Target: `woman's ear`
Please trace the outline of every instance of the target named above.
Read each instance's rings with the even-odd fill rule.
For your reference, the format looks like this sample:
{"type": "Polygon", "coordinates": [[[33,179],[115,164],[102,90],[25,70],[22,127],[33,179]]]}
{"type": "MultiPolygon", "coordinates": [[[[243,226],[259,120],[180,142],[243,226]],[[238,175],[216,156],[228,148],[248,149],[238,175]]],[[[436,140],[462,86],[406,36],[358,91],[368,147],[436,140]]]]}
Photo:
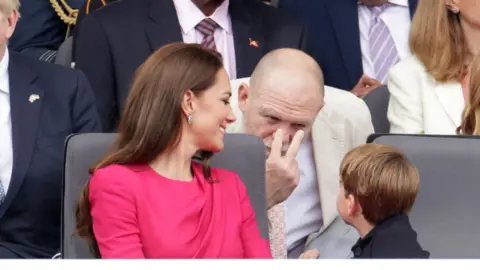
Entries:
{"type": "Polygon", "coordinates": [[[191,90],[187,90],[184,95],[182,103],[182,109],[185,116],[187,117],[192,114],[193,114],[194,110],[195,95],[194,94],[191,90]]]}
{"type": "Polygon", "coordinates": [[[448,9],[454,13],[458,13],[459,11],[459,9],[458,0],[445,0],[445,3],[448,9]]]}

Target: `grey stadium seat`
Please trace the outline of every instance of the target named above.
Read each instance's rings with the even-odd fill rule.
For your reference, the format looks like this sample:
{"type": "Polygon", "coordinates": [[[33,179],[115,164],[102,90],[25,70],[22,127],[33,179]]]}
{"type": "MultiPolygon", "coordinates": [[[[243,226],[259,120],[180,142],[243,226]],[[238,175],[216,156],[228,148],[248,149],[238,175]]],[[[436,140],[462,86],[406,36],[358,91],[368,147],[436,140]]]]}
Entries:
{"type": "Polygon", "coordinates": [[[480,142],[479,137],[467,136],[445,136],[388,134],[390,135],[372,135],[369,142],[393,146],[404,153],[419,170],[421,177],[421,188],[410,217],[412,225],[417,232],[422,246],[431,253],[431,258],[480,258],[480,234],[477,226],[480,222],[479,208],[480,176],[480,142]]]}

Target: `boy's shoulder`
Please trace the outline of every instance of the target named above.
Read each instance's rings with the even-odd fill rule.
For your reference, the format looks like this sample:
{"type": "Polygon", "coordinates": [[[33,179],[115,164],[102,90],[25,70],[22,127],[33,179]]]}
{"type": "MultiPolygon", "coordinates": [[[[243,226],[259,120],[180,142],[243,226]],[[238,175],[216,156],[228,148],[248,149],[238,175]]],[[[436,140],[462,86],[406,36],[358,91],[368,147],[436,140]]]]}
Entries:
{"type": "Polygon", "coordinates": [[[410,224],[408,216],[404,214],[399,214],[384,221],[376,225],[374,229],[363,239],[359,240],[357,244],[358,248],[354,249],[354,256],[360,258],[429,258],[430,254],[428,251],[423,250],[417,239],[417,234],[410,224]]]}

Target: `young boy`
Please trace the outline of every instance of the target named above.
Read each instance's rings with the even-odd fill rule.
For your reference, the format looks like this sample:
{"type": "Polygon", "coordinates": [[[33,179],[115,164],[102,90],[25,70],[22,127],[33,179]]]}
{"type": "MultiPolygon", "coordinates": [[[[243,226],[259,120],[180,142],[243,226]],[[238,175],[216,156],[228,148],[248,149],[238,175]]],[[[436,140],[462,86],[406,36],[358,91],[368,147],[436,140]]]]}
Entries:
{"type": "Polygon", "coordinates": [[[364,144],[350,151],[345,157],[341,165],[340,174],[341,178],[339,194],[337,200],[337,207],[340,215],[344,221],[354,227],[360,233],[360,238],[352,248],[354,258],[428,258],[430,254],[422,249],[417,240],[417,235],[411,226],[407,214],[413,206],[419,187],[419,174],[417,170],[403,154],[391,147],[375,144],[364,144]]]}

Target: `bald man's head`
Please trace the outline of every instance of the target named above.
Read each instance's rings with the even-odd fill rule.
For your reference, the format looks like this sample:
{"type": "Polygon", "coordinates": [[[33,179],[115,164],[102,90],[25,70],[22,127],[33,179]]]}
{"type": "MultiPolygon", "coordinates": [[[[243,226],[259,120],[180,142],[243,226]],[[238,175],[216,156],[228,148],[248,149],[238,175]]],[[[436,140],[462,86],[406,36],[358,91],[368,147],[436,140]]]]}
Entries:
{"type": "Polygon", "coordinates": [[[323,74],[317,62],[311,57],[302,51],[294,49],[289,49],[285,48],[272,51],[264,56],[260,61],[252,74],[250,81],[251,94],[255,94],[260,91],[271,88],[281,91],[290,91],[299,94],[304,94],[312,96],[320,95],[320,99],[324,95],[324,83],[323,74]]]}
{"type": "Polygon", "coordinates": [[[308,133],[317,115],[324,103],[324,83],[322,71],[316,61],[308,55],[301,51],[293,49],[279,49],[269,53],[262,58],[256,67],[251,77],[249,86],[242,86],[239,90],[239,106],[244,115],[243,119],[246,132],[257,136],[263,139],[267,146],[272,142],[274,131],[280,128],[285,132],[284,144],[286,148],[296,131],[303,130],[308,133]]]}

